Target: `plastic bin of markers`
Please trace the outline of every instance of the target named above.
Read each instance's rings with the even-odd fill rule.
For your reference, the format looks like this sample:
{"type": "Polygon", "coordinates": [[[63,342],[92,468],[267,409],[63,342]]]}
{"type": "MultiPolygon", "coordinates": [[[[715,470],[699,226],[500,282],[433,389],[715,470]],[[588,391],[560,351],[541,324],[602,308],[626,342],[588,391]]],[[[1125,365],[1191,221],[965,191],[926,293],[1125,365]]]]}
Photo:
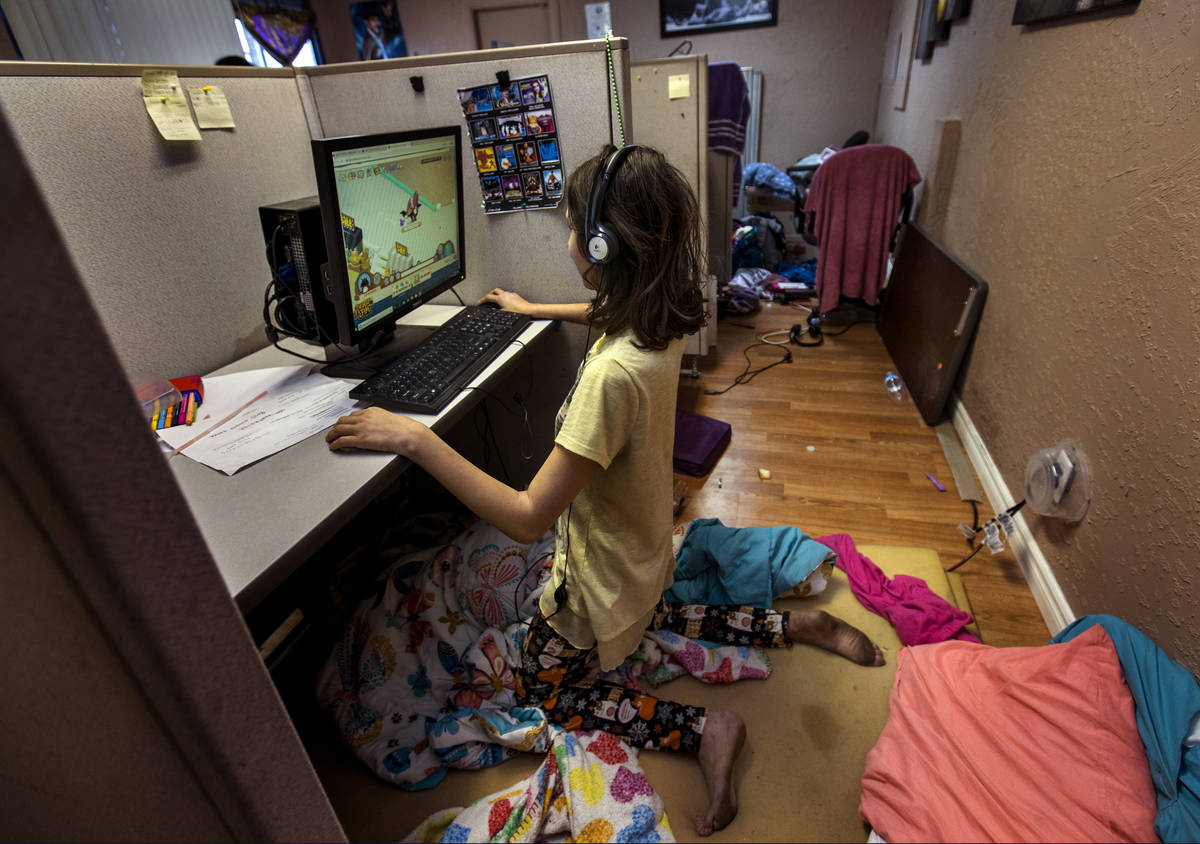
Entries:
{"type": "Polygon", "coordinates": [[[165,414],[178,408],[183,399],[182,395],[178,388],[167,379],[152,375],[143,375],[134,379],[135,392],[142,405],[144,414],[153,427],[157,427],[157,422],[165,414]]]}

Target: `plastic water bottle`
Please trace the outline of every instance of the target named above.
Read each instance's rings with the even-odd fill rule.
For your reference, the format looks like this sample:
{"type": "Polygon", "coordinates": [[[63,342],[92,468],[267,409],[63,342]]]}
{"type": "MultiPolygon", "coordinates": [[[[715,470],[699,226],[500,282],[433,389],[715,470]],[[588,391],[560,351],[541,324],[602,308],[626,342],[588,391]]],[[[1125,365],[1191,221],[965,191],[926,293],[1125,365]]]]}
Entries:
{"type": "Polygon", "coordinates": [[[904,396],[904,389],[903,384],[899,376],[895,373],[890,371],[885,375],[884,384],[886,389],[890,397],[896,401],[901,401],[904,396]]]}

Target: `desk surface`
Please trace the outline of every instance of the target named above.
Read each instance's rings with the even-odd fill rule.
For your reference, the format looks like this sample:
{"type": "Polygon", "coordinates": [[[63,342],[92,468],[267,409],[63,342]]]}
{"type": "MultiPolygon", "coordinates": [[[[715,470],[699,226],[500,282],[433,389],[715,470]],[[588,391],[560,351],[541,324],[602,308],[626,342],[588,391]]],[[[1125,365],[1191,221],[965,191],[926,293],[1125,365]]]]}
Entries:
{"type": "MultiPolygon", "coordinates": [[[[177,454],[168,463],[229,589],[242,611],[247,613],[411,464],[397,455],[369,452],[330,452],[321,432],[229,476],[177,454]]],[[[523,350],[554,323],[537,319],[511,345],[470,383],[480,387],[514,363],[523,350]]],[[[447,430],[484,397],[479,391],[465,389],[438,416],[412,415],[440,433],[447,430]]],[[[216,371],[212,375],[294,364],[298,360],[271,346],[216,371]]],[[[425,305],[401,320],[402,324],[432,326],[439,325],[459,310],[458,306],[425,305]]],[[[288,341],[287,346],[312,357],[313,347],[288,341]]]]}

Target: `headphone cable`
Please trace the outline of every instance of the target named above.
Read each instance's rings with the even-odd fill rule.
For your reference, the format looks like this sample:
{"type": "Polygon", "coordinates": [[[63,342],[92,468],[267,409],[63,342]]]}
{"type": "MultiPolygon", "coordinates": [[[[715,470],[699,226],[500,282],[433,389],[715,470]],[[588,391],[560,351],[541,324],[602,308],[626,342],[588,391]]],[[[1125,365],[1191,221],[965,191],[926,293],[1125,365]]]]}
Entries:
{"type": "MultiPolygon", "coordinates": [[[[553,596],[556,605],[554,610],[547,619],[558,613],[566,603],[568,596],[566,585],[567,571],[569,563],[570,541],[570,525],[574,498],[568,507],[565,531],[566,535],[563,562],[563,579],[555,589],[553,596]]],[[[583,368],[586,365],[590,343],[590,334],[592,326],[589,320],[585,344],[585,354],[580,366],[577,376],[567,398],[568,404],[571,399],[582,375],[583,368]]]]}

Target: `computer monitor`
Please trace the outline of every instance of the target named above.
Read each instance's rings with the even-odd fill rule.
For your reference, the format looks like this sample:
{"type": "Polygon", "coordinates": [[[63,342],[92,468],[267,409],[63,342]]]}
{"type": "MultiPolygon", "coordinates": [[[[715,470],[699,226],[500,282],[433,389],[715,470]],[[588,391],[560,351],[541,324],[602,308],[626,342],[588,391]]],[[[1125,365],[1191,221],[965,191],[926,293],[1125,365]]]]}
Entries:
{"type": "Polygon", "coordinates": [[[361,351],[378,346],[382,334],[391,334],[397,319],[464,279],[464,215],[462,203],[463,180],[460,127],[445,127],[311,140],[328,260],[324,290],[333,305],[337,326],[323,326],[326,335],[361,351]]]}

